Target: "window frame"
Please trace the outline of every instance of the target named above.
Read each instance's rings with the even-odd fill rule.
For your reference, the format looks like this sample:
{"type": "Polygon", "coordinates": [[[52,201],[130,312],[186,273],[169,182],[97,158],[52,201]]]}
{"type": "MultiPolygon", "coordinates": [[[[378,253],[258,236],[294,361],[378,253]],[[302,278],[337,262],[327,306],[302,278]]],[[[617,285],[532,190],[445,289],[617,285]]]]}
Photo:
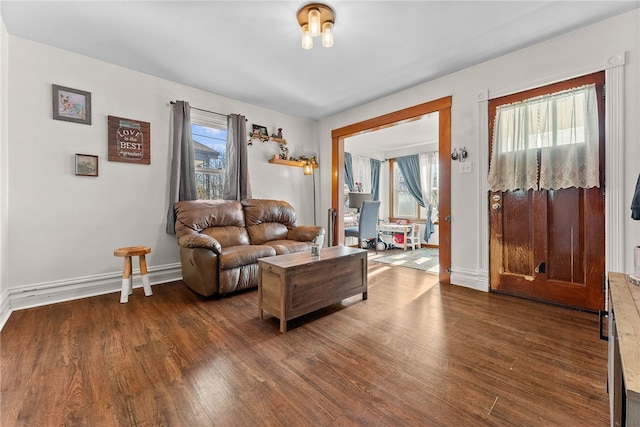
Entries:
{"type": "Polygon", "coordinates": [[[395,216],[395,200],[396,190],[398,187],[396,184],[396,169],[400,174],[399,168],[396,167],[397,162],[396,158],[392,158],[388,159],[389,163],[389,221],[394,222],[400,220],[406,220],[412,223],[426,223],[426,217],[428,212],[427,208],[420,206],[417,201],[414,200],[416,208],[417,216],[395,216]]]}

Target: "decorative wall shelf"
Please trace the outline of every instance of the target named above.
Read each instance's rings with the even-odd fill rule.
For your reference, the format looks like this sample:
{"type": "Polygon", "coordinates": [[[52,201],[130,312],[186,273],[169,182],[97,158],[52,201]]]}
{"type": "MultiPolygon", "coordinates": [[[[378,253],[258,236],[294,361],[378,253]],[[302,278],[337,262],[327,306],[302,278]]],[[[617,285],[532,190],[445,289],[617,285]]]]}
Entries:
{"type": "Polygon", "coordinates": [[[259,136],[257,136],[251,135],[248,141],[249,145],[251,145],[255,139],[256,140],[263,142],[273,141],[279,144],[281,144],[286,145],[287,143],[286,139],[273,137],[268,137],[263,135],[259,136]]]}
{"type": "MultiPolygon", "coordinates": [[[[304,167],[306,163],[305,161],[301,161],[287,160],[276,158],[271,158],[270,160],[269,158],[269,163],[296,167],[304,167]]],[[[313,164],[314,169],[318,168],[318,164],[313,164]]]]}

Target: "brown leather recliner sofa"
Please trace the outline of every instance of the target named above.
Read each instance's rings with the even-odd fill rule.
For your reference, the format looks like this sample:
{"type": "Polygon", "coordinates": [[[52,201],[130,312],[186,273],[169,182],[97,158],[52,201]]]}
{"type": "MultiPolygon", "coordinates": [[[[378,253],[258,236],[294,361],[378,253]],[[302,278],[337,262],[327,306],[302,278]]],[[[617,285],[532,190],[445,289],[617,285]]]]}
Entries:
{"type": "Polygon", "coordinates": [[[324,227],[314,226],[297,226],[295,209],[287,202],[275,200],[248,199],[243,201],[215,200],[182,201],[174,204],[176,219],[175,228],[180,251],[183,279],[186,285],[194,291],[205,296],[229,293],[258,286],[258,258],[310,250],[312,242],[322,245],[325,232],[324,227]]]}

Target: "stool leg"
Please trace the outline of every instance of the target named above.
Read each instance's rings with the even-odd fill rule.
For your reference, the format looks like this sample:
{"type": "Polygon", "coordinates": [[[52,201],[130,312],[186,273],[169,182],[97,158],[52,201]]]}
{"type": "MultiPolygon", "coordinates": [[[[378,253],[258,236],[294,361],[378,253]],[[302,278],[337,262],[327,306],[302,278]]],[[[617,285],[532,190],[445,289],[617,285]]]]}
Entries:
{"type": "Polygon", "coordinates": [[[132,270],[131,257],[127,255],[124,259],[123,275],[122,282],[120,303],[128,303],[128,297],[132,292],[132,277],[131,279],[132,270]]]}
{"type": "Polygon", "coordinates": [[[140,272],[144,290],[145,296],[152,296],[153,294],[150,284],[149,279],[147,272],[147,268],[146,259],[144,254],[139,256],[140,268],[140,272]]]}

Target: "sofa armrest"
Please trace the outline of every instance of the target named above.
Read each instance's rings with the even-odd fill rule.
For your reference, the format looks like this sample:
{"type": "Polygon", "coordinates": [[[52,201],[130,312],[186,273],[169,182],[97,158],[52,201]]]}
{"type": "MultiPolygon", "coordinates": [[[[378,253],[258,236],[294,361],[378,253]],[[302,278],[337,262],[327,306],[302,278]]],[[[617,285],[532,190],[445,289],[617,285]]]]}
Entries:
{"type": "Polygon", "coordinates": [[[213,250],[218,256],[221,252],[222,248],[219,242],[214,238],[208,235],[204,234],[189,234],[180,237],[178,241],[179,245],[186,248],[203,248],[213,250]]]}
{"type": "Polygon", "coordinates": [[[298,226],[289,230],[287,236],[288,239],[303,242],[312,242],[314,241],[322,246],[324,239],[325,231],[323,227],[319,226],[298,226]]]}

